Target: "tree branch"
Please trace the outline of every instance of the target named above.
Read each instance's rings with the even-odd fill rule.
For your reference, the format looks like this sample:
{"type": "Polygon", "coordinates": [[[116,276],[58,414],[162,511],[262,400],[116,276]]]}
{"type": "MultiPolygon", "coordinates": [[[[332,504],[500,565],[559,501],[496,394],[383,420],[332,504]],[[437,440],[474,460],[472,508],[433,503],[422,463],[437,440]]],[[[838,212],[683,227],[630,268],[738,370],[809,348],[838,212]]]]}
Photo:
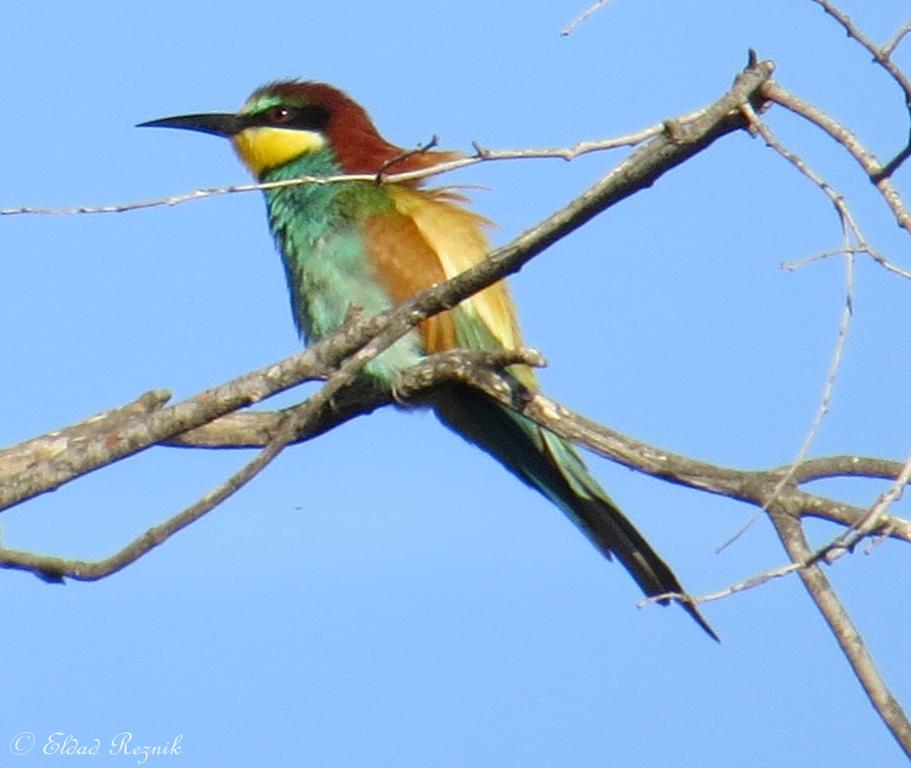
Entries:
{"type": "Polygon", "coordinates": [[[813,561],[813,554],[798,518],[789,511],[786,505],[776,505],[770,511],[770,516],[781,541],[793,562],[801,565],[797,571],[810,596],[822,614],[870,701],[907,756],[911,757],[911,724],[898,702],[891,693],[866,647],[862,637],[848,615],[818,563],[813,561]]]}
{"type": "Polygon", "coordinates": [[[867,149],[853,133],[821,110],[783,88],[777,82],[770,80],[763,84],[761,89],[763,96],[798,115],[815,125],[846,149],[857,162],[878,190],[893,213],[899,226],[911,234],[911,215],[886,171],[886,167],[881,164],[874,154],[867,149]]]}

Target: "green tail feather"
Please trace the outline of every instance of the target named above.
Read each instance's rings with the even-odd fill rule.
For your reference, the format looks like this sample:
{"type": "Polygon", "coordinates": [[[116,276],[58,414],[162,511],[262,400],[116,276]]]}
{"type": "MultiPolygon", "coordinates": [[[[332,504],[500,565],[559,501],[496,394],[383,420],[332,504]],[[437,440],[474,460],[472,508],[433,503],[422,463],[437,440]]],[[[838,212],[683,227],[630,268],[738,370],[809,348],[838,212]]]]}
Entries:
{"type": "MultiPolygon", "coordinates": [[[[434,409],[445,424],[485,450],[523,481],[540,492],[562,509],[608,559],[615,554],[647,596],[673,592],[684,594],[684,590],[673,572],[591,476],[577,452],[559,437],[475,391],[460,387],[452,387],[433,397],[434,409]]],[[[692,604],[680,604],[714,640],[720,639],[692,604]]]]}

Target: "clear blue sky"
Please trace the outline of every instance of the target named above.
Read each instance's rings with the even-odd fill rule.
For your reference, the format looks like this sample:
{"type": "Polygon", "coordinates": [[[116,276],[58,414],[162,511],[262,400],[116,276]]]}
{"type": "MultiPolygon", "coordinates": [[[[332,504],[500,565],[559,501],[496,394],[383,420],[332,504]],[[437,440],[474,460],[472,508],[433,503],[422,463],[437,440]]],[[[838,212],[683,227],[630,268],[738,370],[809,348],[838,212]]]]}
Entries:
{"type": "MultiPolygon", "coordinates": [[[[124,572],[100,583],[50,586],[27,574],[0,571],[5,619],[0,639],[0,766],[70,764],[40,752],[55,731],[105,745],[123,730],[149,746],[183,737],[179,766],[686,766],[899,765],[903,762],[795,577],[705,607],[724,643],[709,641],[679,609],[635,608],[640,596],[624,570],[603,560],[556,509],[428,417],[389,410],[293,449],[227,504],[124,572]],[[6,744],[25,731],[38,739],[33,752],[13,759],[6,744]]],[[[77,4],[6,2],[0,12],[3,118],[0,122],[0,207],[128,201],[247,180],[226,143],[207,136],[133,129],[138,121],[184,112],[232,110],[257,84],[295,75],[334,82],[365,104],[389,139],[411,147],[438,133],[446,147],[532,148],[616,135],[704,105],[722,93],[753,48],[777,62],[780,81],[847,122],[883,157],[898,149],[908,126],[896,89],[810,0],[722,3],[615,0],[565,40],[558,33],[588,2],[428,3],[122,3],[88,0],[77,4]]],[[[709,461],[754,468],[783,464],[795,455],[818,405],[843,300],[842,262],[834,259],[788,274],[777,264],[839,245],[839,224],[823,197],[757,140],[736,134],[608,213],[528,266],[513,282],[528,342],[548,355],[545,389],[572,407],[639,438],[709,461]]],[[[0,444],[17,442],[165,386],[180,398],[296,351],[283,277],[256,193],[115,216],[0,219],[0,312],[4,361],[0,444]]],[[[101,558],[217,483],[251,454],[157,449],[2,515],[6,545],[83,558],[101,558]]],[[[907,456],[911,431],[908,284],[861,260],[857,269],[856,312],[833,405],[813,452],[907,456]]],[[[785,561],[773,531],[762,519],[720,556],[714,549],[754,514],[751,508],[658,482],[592,457],[595,472],[694,592],[712,591],[785,561]]],[[[869,555],[846,556],[830,573],[897,696],[911,703],[908,547],[888,541],[869,555]]],[[[475,207],[498,222],[501,243],[564,202],[617,161],[620,154],[577,160],[497,164],[462,172],[455,181],[487,187],[472,193],[475,207]]],[[[769,122],[846,193],[878,247],[907,266],[908,244],[852,166],[827,142],[775,110],[769,122]]],[[[877,40],[889,36],[909,12],[906,1],[846,2],[845,7],[877,40]]],[[[884,486],[855,481],[819,489],[868,505],[884,486]]],[[[132,765],[134,757],[83,757],[79,765],[132,765]]],[[[813,525],[817,543],[836,531],[813,525]]],[[[909,43],[898,59],[911,67],[909,43]]]]}

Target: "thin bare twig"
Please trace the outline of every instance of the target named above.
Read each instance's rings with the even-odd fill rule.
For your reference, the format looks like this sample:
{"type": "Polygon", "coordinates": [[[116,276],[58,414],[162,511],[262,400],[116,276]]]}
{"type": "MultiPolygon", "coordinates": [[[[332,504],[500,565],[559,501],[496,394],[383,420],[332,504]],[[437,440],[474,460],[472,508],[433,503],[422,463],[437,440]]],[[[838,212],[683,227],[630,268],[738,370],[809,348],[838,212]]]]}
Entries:
{"type": "Polygon", "coordinates": [[[586,9],[570,22],[559,34],[563,37],[567,37],[573,33],[576,29],[595,13],[607,4],[611,0],[596,0],[591,6],[586,9]]]}
{"type": "Polygon", "coordinates": [[[906,103],[911,111],[911,81],[890,58],[891,51],[905,33],[901,29],[893,39],[895,43],[890,42],[881,49],[863,33],[859,29],[845,13],[829,0],[812,0],[841,25],[847,35],[858,43],[869,52],[877,64],[889,73],[905,94],[906,103]]]}
{"type": "Polygon", "coordinates": [[[679,600],[684,598],[689,602],[695,605],[724,599],[740,592],[755,588],[775,579],[782,578],[800,569],[803,565],[792,563],[787,565],[773,568],[754,575],[743,581],[729,585],[722,589],[713,592],[696,595],[690,595],[684,596],[671,592],[644,598],[637,603],[637,607],[643,607],[650,604],[670,600],[679,600]]]}
{"type": "Polygon", "coordinates": [[[890,57],[906,35],[911,31],[911,19],[902,24],[890,40],[879,49],[885,57],[890,57]]]}
{"type": "MultiPolygon", "coordinates": [[[[248,183],[206,188],[159,198],[102,205],[84,205],[68,207],[45,207],[25,206],[0,208],[0,216],[34,215],[51,216],[62,216],[122,213],[154,207],[168,207],[216,196],[261,191],[308,184],[318,185],[351,182],[377,182],[378,174],[341,174],[330,176],[307,176],[272,182],[248,183]]],[[[563,159],[569,161],[586,154],[624,147],[634,146],[662,134],[666,124],[662,122],[636,132],[604,140],[581,141],[570,147],[510,150],[490,150],[473,141],[475,154],[414,171],[390,174],[380,171],[382,183],[395,183],[412,182],[489,161],[532,159],[563,159]]],[[[697,119],[704,114],[704,109],[677,118],[685,122],[697,119]]],[[[394,162],[402,160],[400,155],[394,162]]]]}
{"type": "MultiPolygon", "coordinates": [[[[825,416],[829,412],[834,384],[843,354],[853,309],[854,254],[859,251],[868,252],[867,242],[844,198],[800,158],[778,141],[771,130],[747,104],[743,108],[754,130],[762,136],[768,146],[773,149],[820,189],[829,198],[838,215],[842,230],[843,246],[838,252],[845,254],[845,287],[844,302],[829,370],[824,385],[822,398],[812,425],[805,438],[795,463],[801,463],[806,457],[825,416]]],[[[789,482],[791,478],[786,478],[783,482],[789,482]]]]}
{"type": "Polygon", "coordinates": [[[837,255],[868,255],[878,264],[885,269],[905,279],[911,280],[911,272],[896,266],[889,261],[877,250],[868,243],[862,247],[840,248],[819,252],[798,260],[782,262],[780,266],[785,270],[794,271],[815,262],[824,260],[837,255]]]}
{"type": "Polygon", "coordinates": [[[830,563],[847,552],[851,551],[860,540],[874,531],[883,530],[882,523],[890,506],[900,498],[905,488],[911,479],[911,456],[909,456],[898,476],[885,492],[881,494],[875,503],[871,506],[867,515],[830,543],[826,549],[830,550],[825,554],[826,561],[830,563]]]}
{"type": "MultiPolygon", "coordinates": [[[[759,117],[749,104],[744,104],[742,109],[753,131],[762,137],[768,146],[773,149],[819,188],[830,199],[838,214],[842,229],[843,245],[839,252],[845,253],[845,300],[838,327],[830,366],[824,384],[821,399],[812,423],[792,464],[794,468],[806,459],[825,417],[829,412],[835,383],[842,359],[853,310],[854,248],[852,240],[857,242],[856,248],[866,250],[865,239],[844,199],[823,179],[798,156],[779,142],[769,127],[759,117]]],[[[717,548],[716,552],[722,551],[735,541],[759,519],[761,513],[758,512],[717,548]]],[[[793,473],[789,471],[780,480],[778,486],[761,511],[765,511],[768,504],[774,503],[778,493],[793,480],[793,473]]]]}

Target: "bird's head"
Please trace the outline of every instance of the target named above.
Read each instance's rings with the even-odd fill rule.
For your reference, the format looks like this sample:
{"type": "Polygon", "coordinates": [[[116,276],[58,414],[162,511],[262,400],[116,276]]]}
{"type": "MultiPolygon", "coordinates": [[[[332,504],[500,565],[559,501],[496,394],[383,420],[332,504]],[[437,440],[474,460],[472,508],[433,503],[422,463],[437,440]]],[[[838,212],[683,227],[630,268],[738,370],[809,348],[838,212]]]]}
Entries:
{"type": "Polygon", "coordinates": [[[176,116],[141,123],[139,127],[163,127],[187,129],[229,138],[242,161],[257,178],[263,179],[272,170],[283,166],[307,154],[327,149],[331,150],[342,172],[352,174],[380,172],[391,162],[390,172],[402,172],[436,165],[459,155],[447,152],[429,152],[408,153],[383,139],[365,110],[341,91],[327,84],[305,81],[279,81],[259,88],[249,97],[237,113],[211,113],[176,116]]]}

